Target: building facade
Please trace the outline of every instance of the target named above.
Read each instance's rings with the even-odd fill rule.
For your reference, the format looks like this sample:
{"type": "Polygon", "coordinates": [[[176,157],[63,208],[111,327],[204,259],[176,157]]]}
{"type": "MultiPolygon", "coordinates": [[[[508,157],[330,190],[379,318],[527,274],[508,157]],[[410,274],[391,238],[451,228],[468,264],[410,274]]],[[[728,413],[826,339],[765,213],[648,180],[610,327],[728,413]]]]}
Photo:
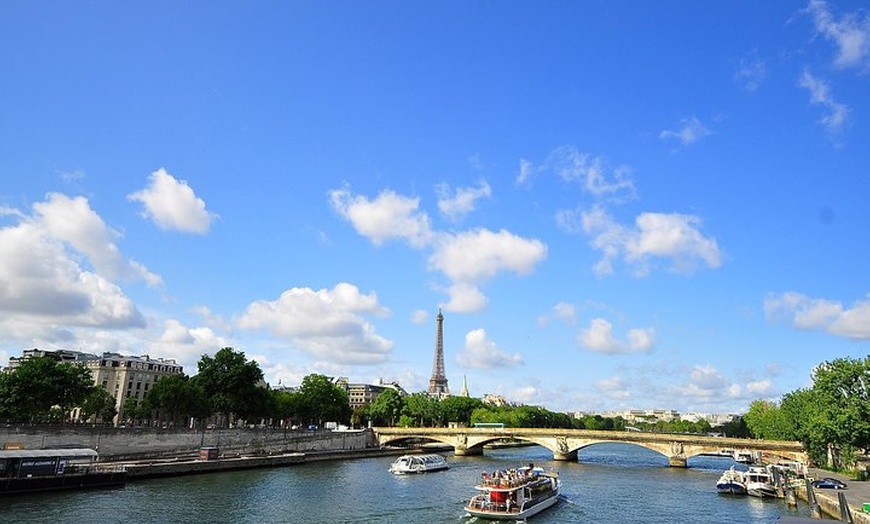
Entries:
{"type": "Polygon", "coordinates": [[[349,404],[352,410],[372,404],[382,393],[388,389],[393,389],[401,396],[406,396],[407,392],[397,383],[380,380],[376,384],[356,383],[349,383],[347,377],[339,377],[333,381],[335,385],[345,390],[348,396],[349,404]]]}
{"type": "Polygon", "coordinates": [[[114,420],[116,425],[125,419],[124,412],[124,403],[129,399],[133,399],[139,402],[143,399],[151,387],[161,378],[174,375],[181,375],[184,368],[173,359],[152,359],[148,355],[136,356],[126,356],[110,352],[106,352],[99,356],[88,360],[83,363],[91,372],[94,379],[94,383],[109,392],[115,398],[117,414],[114,420]]]}
{"type": "MultiPolygon", "coordinates": [[[[148,355],[136,356],[125,356],[118,353],[105,352],[101,355],[69,350],[43,350],[36,348],[22,351],[22,357],[10,357],[8,371],[14,371],[24,361],[35,358],[47,357],[62,362],[82,365],[91,371],[94,384],[103,388],[114,397],[117,414],[113,422],[116,425],[125,419],[123,411],[124,403],[130,398],[141,401],[156,381],[167,376],[183,374],[183,367],[172,359],[152,359],[148,355]]],[[[70,414],[71,420],[80,421],[81,409],[77,407],[70,414]]]]}

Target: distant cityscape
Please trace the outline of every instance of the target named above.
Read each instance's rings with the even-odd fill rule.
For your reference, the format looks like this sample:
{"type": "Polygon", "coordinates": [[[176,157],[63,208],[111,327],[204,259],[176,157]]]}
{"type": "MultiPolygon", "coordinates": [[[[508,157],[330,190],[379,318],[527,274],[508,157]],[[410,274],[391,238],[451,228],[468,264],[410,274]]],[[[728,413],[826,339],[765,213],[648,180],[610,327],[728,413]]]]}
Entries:
{"type": "MultiPolygon", "coordinates": [[[[141,401],[159,379],[167,376],[183,374],[183,368],[175,359],[163,358],[153,358],[148,355],[131,356],[112,352],[97,354],[62,349],[48,350],[34,348],[24,350],[20,357],[10,357],[8,366],[3,371],[12,372],[28,359],[46,357],[57,361],[85,366],[91,371],[95,385],[102,387],[116,399],[117,416],[114,423],[124,420],[123,408],[127,399],[141,401]]],[[[588,416],[598,416],[608,418],[621,418],[628,423],[684,420],[694,422],[705,420],[713,427],[732,421],[738,414],[718,414],[693,412],[682,414],[675,410],[663,409],[629,409],[620,411],[568,411],[568,415],[578,419],[588,416]]],[[[386,389],[392,389],[404,397],[410,394],[398,382],[381,379],[374,383],[362,383],[352,382],[346,377],[330,377],[331,382],[346,392],[352,409],[372,404],[386,389]]],[[[439,398],[450,396],[444,376],[443,348],[437,346],[433,375],[429,394],[439,398]]],[[[486,393],[480,399],[486,404],[498,407],[514,405],[502,396],[486,393]]],[[[297,391],[299,386],[281,385],[272,386],[264,382],[260,385],[274,390],[297,391]]],[[[467,382],[464,378],[461,390],[456,396],[470,397],[467,382]]],[[[80,417],[80,411],[77,407],[69,416],[75,421],[80,417]]]]}

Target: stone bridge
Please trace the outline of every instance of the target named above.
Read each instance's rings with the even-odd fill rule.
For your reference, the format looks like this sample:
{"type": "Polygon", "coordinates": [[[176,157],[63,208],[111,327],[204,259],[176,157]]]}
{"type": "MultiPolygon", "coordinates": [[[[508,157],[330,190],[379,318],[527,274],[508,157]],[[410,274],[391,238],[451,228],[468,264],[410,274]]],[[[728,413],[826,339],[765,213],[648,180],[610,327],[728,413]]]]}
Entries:
{"type": "Polygon", "coordinates": [[[400,444],[404,441],[415,439],[431,440],[452,446],[456,455],[481,455],[486,444],[505,439],[511,439],[533,443],[551,450],[557,461],[575,461],[579,450],[590,445],[609,442],[628,443],[647,448],[666,456],[671,467],[686,467],[688,458],[700,455],[717,454],[725,450],[744,450],[761,452],[767,460],[782,459],[808,464],[808,456],[800,442],[727,438],[687,434],[676,434],[623,431],[604,431],[568,429],[510,428],[400,428],[378,427],[373,429],[380,446],[400,444]]]}

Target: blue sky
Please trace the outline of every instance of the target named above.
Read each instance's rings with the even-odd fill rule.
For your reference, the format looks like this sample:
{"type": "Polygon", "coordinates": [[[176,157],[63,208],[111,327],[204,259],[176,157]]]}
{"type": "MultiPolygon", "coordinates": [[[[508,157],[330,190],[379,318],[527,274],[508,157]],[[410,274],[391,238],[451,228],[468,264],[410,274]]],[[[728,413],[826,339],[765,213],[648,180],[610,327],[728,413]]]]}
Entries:
{"type": "Polygon", "coordinates": [[[458,392],[465,376],[472,395],[494,394],[555,410],[677,409],[681,411],[734,412],[809,384],[813,365],[839,357],[865,357],[870,345],[870,12],[859,2],[377,2],[194,2],[100,3],[6,1],[0,15],[0,364],[31,346],[176,358],[192,376],[200,356],[230,345],[259,362],[269,383],[297,384],[309,373],[346,376],[355,382],[397,380],[410,391],[424,391],[432,371],[438,308],[444,311],[445,364],[451,390],[458,392]]]}

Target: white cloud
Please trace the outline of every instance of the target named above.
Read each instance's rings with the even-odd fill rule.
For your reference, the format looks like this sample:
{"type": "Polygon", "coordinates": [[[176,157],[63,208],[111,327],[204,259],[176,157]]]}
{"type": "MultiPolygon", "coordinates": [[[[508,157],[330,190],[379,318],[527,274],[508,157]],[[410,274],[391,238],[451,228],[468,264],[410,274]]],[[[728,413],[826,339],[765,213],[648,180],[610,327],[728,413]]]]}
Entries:
{"type": "Polygon", "coordinates": [[[160,284],[160,277],[151,273],[142,265],[123,258],[114,240],[120,236],[105,225],[84,197],[70,198],[64,195],[51,193],[44,202],[33,204],[33,214],[29,216],[17,210],[5,208],[0,213],[17,218],[19,223],[0,229],[0,311],[6,312],[0,322],[1,329],[22,339],[50,336],[69,341],[74,327],[94,327],[113,329],[145,326],[145,319],[132,302],[114,281],[118,279],[141,280],[152,285],[160,284]]]}
{"type": "Polygon", "coordinates": [[[773,393],[773,387],[770,379],[760,379],[743,382],[735,382],[727,378],[717,369],[709,365],[694,365],[689,371],[689,380],[687,384],[673,386],[668,388],[672,396],[682,397],[691,402],[702,405],[711,406],[729,402],[742,401],[747,403],[760,397],[770,397],[773,393]]]}
{"type": "Polygon", "coordinates": [[[650,351],[654,345],[654,332],[653,328],[632,329],[627,332],[627,341],[619,341],[613,334],[613,325],[603,318],[595,318],[590,321],[589,329],[581,330],[577,341],[585,348],[595,352],[611,354],[645,353],[650,351]]]}
{"type": "Polygon", "coordinates": [[[481,182],[478,187],[458,188],[451,194],[451,188],[446,184],[442,184],[436,187],[436,191],[439,197],[438,204],[438,208],[442,214],[452,221],[457,221],[475,209],[476,203],[480,198],[491,197],[491,187],[485,182],[481,182]]]}
{"type": "Polygon", "coordinates": [[[692,384],[702,389],[707,390],[721,389],[729,384],[726,378],[716,369],[708,365],[704,366],[696,365],[690,372],[690,380],[692,384]]]}
{"type": "Polygon", "coordinates": [[[417,310],[413,311],[411,317],[411,321],[415,324],[422,324],[428,321],[429,317],[429,312],[422,310],[417,310]]]}
{"type": "Polygon", "coordinates": [[[737,82],[743,85],[744,89],[750,92],[757,90],[766,76],[766,63],[759,58],[755,51],[751,55],[741,59],[734,77],[737,82]]]}
{"type": "Polygon", "coordinates": [[[538,240],[522,238],[504,230],[494,232],[484,229],[477,229],[455,234],[440,234],[428,261],[429,269],[439,271],[449,278],[452,282],[448,288],[450,300],[444,309],[467,312],[478,311],[486,306],[486,298],[477,286],[504,271],[512,272],[521,276],[531,273],[536,265],[547,256],[547,247],[538,240]]]}
{"type": "Polygon", "coordinates": [[[492,341],[488,339],[485,329],[476,329],[467,333],[465,337],[465,346],[456,357],[456,362],[465,367],[483,369],[512,367],[522,363],[522,358],[519,353],[509,354],[503,351],[492,341]]]}
{"type": "Polygon", "coordinates": [[[521,159],[520,164],[519,171],[516,180],[516,184],[523,185],[528,183],[534,174],[535,170],[533,163],[525,159],[521,159]]]}
{"type": "Polygon", "coordinates": [[[326,289],[294,288],[285,291],[277,300],[271,301],[260,300],[250,304],[242,315],[236,319],[236,326],[245,330],[266,330],[274,336],[283,337],[301,350],[317,358],[340,365],[361,364],[378,364],[386,361],[393,347],[393,343],[377,334],[371,324],[362,315],[384,316],[389,313],[380,305],[375,294],[364,295],[353,284],[339,283],[331,290],[326,289]]]}
{"type": "Polygon", "coordinates": [[[547,256],[547,247],[538,240],[522,238],[505,230],[495,232],[485,229],[476,229],[457,234],[444,234],[440,236],[435,251],[429,258],[429,267],[440,271],[456,282],[480,282],[491,278],[502,271],[510,271],[520,275],[530,274],[536,265],[547,256]]]}
{"type": "Polygon", "coordinates": [[[829,10],[826,1],[812,0],[808,4],[806,10],[812,17],[816,31],[837,47],[837,55],[834,61],[835,66],[843,68],[854,67],[867,67],[870,54],[870,16],[866,15],[862,16],[858,13],[845,14],[838,21],[829,10]]]}
{"type": "Polygon", "coordinates": [[[578,182],[584,191],[596,197],[614,197],[622,195],[627,198],[633,196],[635,190],[630,168],[623,166],[611,168],[605,160],[580,151],[575,146],[560,146],[552,151],[542,165],[536,166],[526,160],[520,160],[520,174],[517,179],[518,183],[527,183],[534,174],[552,172],[566,182],[578,182]]]}
{"type": "Polygon", "coordinates": [[[480,290],[477,286],[465,283],[454,283],[447,288],[448,297],[448,302],[444,305],[444,309],[448,311],[464,313],[470,313],[480,311],[484,309],[488,303],[488,299],[480,290]]]}
{"type": "Polygon", "coordinates": [[[523,405],[536,405],[541,403],[542,393],[535,385],[528,385],[516,388],[509,393],[507,397],[516,403],[523,405]]]}
{"type": "Polygon", "coordinates": [[[575,305],[565,302],[557,302],[551,309],[549,314],[542,314],[537,319],[537,324],[540,326],[546,326],[550,324],[553,319],[557,320],[570,326],[575,326],[577,322],[577,309],[575,305]]]}
{"type": "Polygon", "coordinates": [[[552,307],[553,315],[554,317],[570,325],[575,325],[577,320],[576,315],[576,309],[574,305],[566,302],[560,302],[552,307]]]}
{"type": "Polygon", "coordinates": [[[681,145],[685,146],[690,145],[711,134],[710,130],[704,126],[697,117],[693,116],[681,120],[678,128],[674,130],[662,130],[658,136],[662,139],[676,139],[681,145]]]}
{"type": "Polygon", "coordinates": [[[772,294],[767,297],[764,302],[764,308],[767,319],[773,321],[783,318],[789,320],[795,328],[809,330],[822,330],[834,335],[856,340],[865,340],[870,339],[870,298],[857,301],[848,309],[839,302],[823,299],[814,299],[797,292],[787,292],[778,295],[772,294]]]}
{"type": "Polygon", "coordinates": [[[160,228],[168,230],[176,230],[189,233],[204,234],[208,232],[211,224],[219,216],[207,211],[205,202],[201,198],[197,197],[186,181],[176,179],[162,167],[149,175],[149,186],[137,192],[130,194],[127,198],[132,201],[140,201],[144,206],[143,217],[153,220],[160,228]]]}
{"type": "Polygon", "coordinates": [[[174,359],[184,366],[186,375],[194,375],[197,371],[197,364],[202,355],[213,355],[222,348],[233,346],[230,340],[217,334],[210,327],[189,327],[174,319],[165,319],[163,325],[163,330],[159,337],[146,343],[146,353],[150,356],[162,356],[174,359]]]}
{"type": "Polygon", "coordinates": [[[333,209],[352,224],[357,231],[377,245],[394,238],[404,239],[414,248],[428,248],[432,250],[428,258],[428,269],[443,273],[450,281],[445,288],[451,298],[444,309],[465,312],[477,311],[485,307],[487,300],[478,286],[485,281],[504,271],[508,271],[522,276],[530,273],[538,262],[546,257],[547,247],[539,241],[520,237],[505,230],[494,232],[484,229],[476,229],[458,233],[435,232],[430,229],[428,216],[419,210],[419,199],[403,197],[391,191],[384,191],[374,200],[354,195],[347,187],[329,192],[333,209]]]}
{"type": "Polygon", "coordinates": [[[582,213],[582,222],[584,231],[593,237],[591,245],[602,252],[603,256],[594,268],[598,275],[612,274],[614,270],[613,262],[621,256],[636,276],[643,276],[649,273],[655,259],[665,259],[670,261],[670,269],[679,272],[689,272],[695,269],[699,261],[714,269],[721,264],[721,254],[715,239],[706,237],[699,231],[700,219],[692,215],[653,213],[643,213],[636,218],[636,227],[632,228],[618,224],[599,206],[590,211],[582,213]]]}
{"type": "Polygon", "coordinates": [[[161,284],[160,277],[151,273],[142,265],[137,262],[124,259],[114,241],[121,235],[109,228],[98,214],[92,210],[87,199],[83,197],[71,198],[63,194],[50,193],[45,201],[34,204],[34,222],[45,234],[49,238],[62,242],[74,251],[85,255],[97,273],[109,279],[141,280],[152,286],[161,284]]]}
{"type": "Polygon", "coordinates": [[[351,223],[358,233],[367,238],[377,246],[391,239],[405,239],[412,247],[419,248],[427,246],[432,238],[428,214],[418,211],[420,199],[401,196],[390,190],[385,190],[374,200],[370,200],[364,196],[354,196],[346,187],[329,192],[331,205],[336,212],[351,223]]]}
{"type": "Polygon", "coordinates": [[[617,400],[625,400],[631,398],[632,396],[630,384],[625,380],[620,377],[614,377],[600,380],[594,383],[593,387],[597,390],[605,395],[608,399],[617,400]]]}
{"type": "Polygon", "coordinates": [[[799,85],[810,92],[811,99],[811,103],[824,106],[829,112],[821,118],[819,122],[829,133],[837,133],[844,127],[850,112],[848,106],[837,101],[831,96],[828,84],[812,75],[808,70],[805,70],[799,80],[799,85]]]}
{"type": "Polygon", "coordinates": [[[748,394],[755,397],[762,396],[769,396],[773,389],[771,380],[767,379],[752,381],[746,384],[746,390],[748,394]]]}

